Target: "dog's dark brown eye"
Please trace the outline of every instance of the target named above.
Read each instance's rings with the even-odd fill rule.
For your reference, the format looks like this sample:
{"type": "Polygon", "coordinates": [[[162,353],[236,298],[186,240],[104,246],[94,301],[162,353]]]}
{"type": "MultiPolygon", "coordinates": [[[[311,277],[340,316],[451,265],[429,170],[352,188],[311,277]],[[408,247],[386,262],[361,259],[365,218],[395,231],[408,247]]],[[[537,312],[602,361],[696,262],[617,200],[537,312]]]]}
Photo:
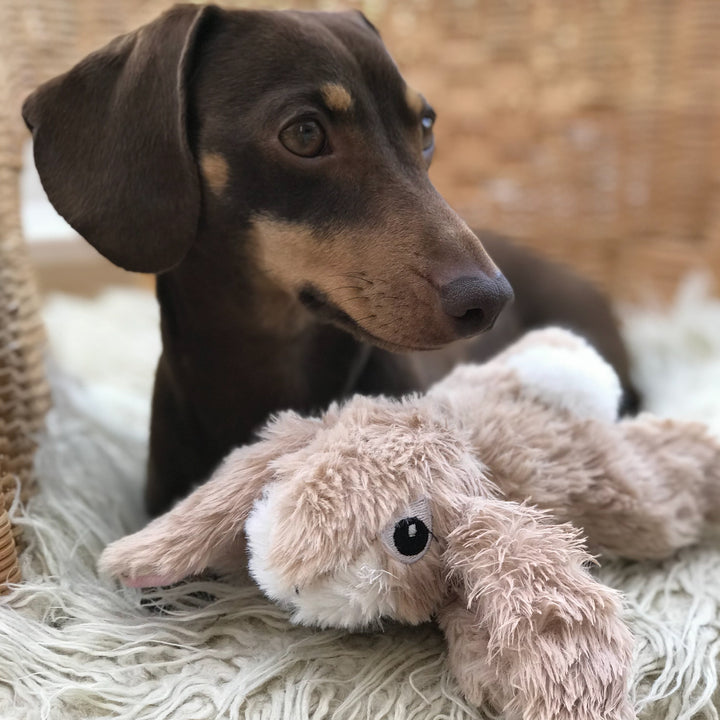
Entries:
{"type": "Polygon", "coordinates": [[[326,136],[325,132],[318,122],[314,120],[304,120],[293,123],[282,130],[279,137],[284,147],[294,154],[303,157],[314,157],[322,153],[325,148],[326,142],[326,136]]]}
{"type": "Polygon", "coordinates": [[[423,152],[427,153],[433,150],[434,142],[433,128],[435,123],[435,114],[430,112],[421,117],[421,122],[423,146],[423,152]]]}

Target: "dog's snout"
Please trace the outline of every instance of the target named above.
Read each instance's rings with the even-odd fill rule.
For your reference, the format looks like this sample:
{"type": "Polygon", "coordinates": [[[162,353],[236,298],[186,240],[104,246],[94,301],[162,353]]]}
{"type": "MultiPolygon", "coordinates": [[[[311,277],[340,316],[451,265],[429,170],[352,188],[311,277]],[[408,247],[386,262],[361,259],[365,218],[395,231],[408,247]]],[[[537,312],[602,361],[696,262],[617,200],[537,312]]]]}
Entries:
{"type": "Polygon", "coordinates": [[[483,274],[458,277],[441,288],[441,305],[446,314],[454,318],[458,334],[462,337],[467,337],[492,328],[501,310],[513,297],[513,291],[507,279],[500,273],[493,278],[483,274]]]}

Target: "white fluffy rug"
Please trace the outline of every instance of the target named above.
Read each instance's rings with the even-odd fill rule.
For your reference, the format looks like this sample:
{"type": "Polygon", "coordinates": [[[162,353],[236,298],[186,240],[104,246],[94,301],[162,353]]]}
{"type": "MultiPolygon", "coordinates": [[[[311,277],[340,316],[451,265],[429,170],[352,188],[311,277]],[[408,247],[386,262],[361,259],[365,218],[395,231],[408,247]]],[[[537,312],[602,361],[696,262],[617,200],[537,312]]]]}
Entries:
{"type": "MultiPolygon", "coordinates": [[[[159,348],[155,302],[149,294],[125,290],[112,292],[93,302],[56,297],[45,308],[52,346],[55,403],[37,461],[42,489],[20,519],[30,545],[21,560],[26,581],[0,606],[0,719],[13,720],[100,718],[198,720],[222,718],[294,719],[425,719],[487,717],[464,703],[446,669],[442,638],[432,625],[413,628],[390,627],[382,634],[356,635],[296,628],[247,581],[237,586],[199,581],[149,596],[99,580],[95,560],[106,543],[145,523],[140,501],[153,367],[159,348]]],[[[627,601],[626,617],[637,638],[633,688],[640,718],[718,718],[720,653],[720,549],[705,545],[662,564],[609,564],[601,569],[602,580],[624,591],[627,601]]],[[[720,300],[708,301],[702,283],[688,284],[670,312],[628,312],[627,334],[650,408],[661,413],[704,420],[720,435],[720,300]]]]}

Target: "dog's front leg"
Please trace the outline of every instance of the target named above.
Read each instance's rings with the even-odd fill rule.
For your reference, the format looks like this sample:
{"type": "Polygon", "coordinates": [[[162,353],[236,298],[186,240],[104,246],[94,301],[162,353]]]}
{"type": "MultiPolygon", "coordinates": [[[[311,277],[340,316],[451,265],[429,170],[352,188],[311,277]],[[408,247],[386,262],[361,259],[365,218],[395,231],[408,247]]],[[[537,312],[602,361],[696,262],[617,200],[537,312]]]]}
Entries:
{"type": "Polygon", "coordinates": [[[217,462],[214,455],[210,456],[205,449],[203,431],[198,422],[193,422],[192,412],[166,361],[162,355],[157,368],[152,401],[152,414],[150,436],[150,445],[145,496],[146,508],[152,517],[165,511],[177,500],[185,496],[198,481],[209,477],[217,462]]]}

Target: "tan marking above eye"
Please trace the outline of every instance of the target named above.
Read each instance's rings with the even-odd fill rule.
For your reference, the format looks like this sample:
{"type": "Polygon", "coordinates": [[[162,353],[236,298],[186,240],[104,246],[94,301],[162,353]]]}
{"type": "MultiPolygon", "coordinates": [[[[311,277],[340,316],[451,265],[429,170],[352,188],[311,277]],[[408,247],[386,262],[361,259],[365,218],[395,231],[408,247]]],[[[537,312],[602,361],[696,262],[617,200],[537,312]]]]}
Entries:
{"type": "Polygon", "coordinates": [[[408,86],[405,92],[405,98],[407,105],[414,114],[420,116],[424,107],[423,97],[415,90],[408,86]]]}
{"type": "Polygon", "coordinates": [[[331,111],[338,112],[345,112],[351,107],[353,100],[351,95],[347,89],[341,85],[336,83],[326,83],[321,88],[321,93],[327,106],[331,111]]]}
{"type": "Polygon", "coordinates": [[[224,156],[218,153],[207,152],[202,155],[200,162],[202,173],[210,188],[215,195],[221,195],[228,183],[229,175],[229,166],[227,161],[224,156]]]}

